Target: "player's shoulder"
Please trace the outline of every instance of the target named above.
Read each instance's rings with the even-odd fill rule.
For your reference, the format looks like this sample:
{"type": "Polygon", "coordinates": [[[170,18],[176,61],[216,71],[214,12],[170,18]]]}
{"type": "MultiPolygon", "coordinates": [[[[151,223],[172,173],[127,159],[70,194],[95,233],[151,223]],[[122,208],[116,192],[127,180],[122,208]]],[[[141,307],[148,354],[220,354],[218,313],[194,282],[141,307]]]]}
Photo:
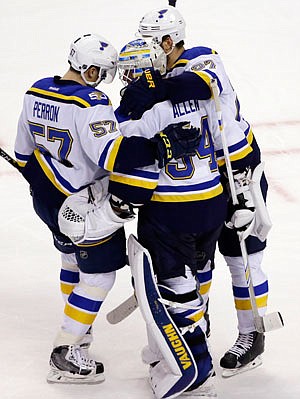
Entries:
{"type": "Polygon", "coordinates": [[[98,89],[87,86],[81,86],[74,94],[78,97],[85,101],[91,106],[101,105],[112,106],[111,102],[109,98],[105,93],[98,89]]]}
{"type": "Polygon", "coordinates": [[[27,94],[32,94],[39,97],[46,98],[61,102],[70,103],[84,108],[99,105],[111,105],[111,102],[108,96],[103,92],[95,88],[88,86],[84,86],[74,81],[63,80],[57,76],[40,79],[35,82],[27,92],[27,94]]]}
{"type": "Polygon", "coordinates": [[[200,56],[207,55],[218,54],[214,49],[207,47],[201,46],[197,46],[189,49],[186,49],[182,55],[181,59],[182,58],[189,60],[192,60],[200,56]]]}
{"type": "Polygon", "coordinates": [[[174,64],[169,72],[175,70],[181,69],[185,70],[189,68],[189,67],[197,62],[199,62],[203,61],[209,57],[214,57],[212,58],[218,57],[218,53],[213,49],[208,47],[200,46],[196,46],[198,47],[193,47],[189,49],[185,49],[184,51],[179,58],[174,64]]]}

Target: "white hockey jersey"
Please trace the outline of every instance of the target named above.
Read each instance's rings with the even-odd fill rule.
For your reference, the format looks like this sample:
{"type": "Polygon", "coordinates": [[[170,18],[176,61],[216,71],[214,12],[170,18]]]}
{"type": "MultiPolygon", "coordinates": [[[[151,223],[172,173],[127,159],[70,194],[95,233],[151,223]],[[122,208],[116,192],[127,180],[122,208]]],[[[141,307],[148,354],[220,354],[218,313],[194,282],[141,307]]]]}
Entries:
{"type": "MultiPolygon", "coordinates": [[[[156,166],[136,169],[131,174],[113,173],[110,178],[110,190],[122,198],[127,199],[131,196],[131,201],[137,203],[146,203],[145,207],[151,216],[167,223],[183,231],[197,232],[215,228],[224,216],[223,190],[219,168],[225,164],[222,142],[213,99],[200,101],[192,98],[194,93],[190,93],[190,100],[175,104],[168,100],[155,105],[152,109],[145,112],[140,120],[126,120],[116,112],[122,132],[125,136],[136,135],[148,133],[148,137],[172,123],[187,121],[201,129],[202,138],[196,155],[173,160],[160,172],[156,166]],[[215,208],[214,214],[210,211],[215,208]]],[[[216,79],[219,87],[221,102],[223,106],[223,122],[231,161],[241,166],[248,166],[247,161],[242,163],[252,151],[250,125],[240,116],[238,100],[227,76],[219,56],[209,49],[202,47],[186,50],[168,73],[167,77],[176,76],[185,71],[193,71],[209,84],[212,78],[216,79]]]]}
{"type": "MultiPolygon", "coordinates": [[[[166,78],[180,75],[184,72],[192,72],[196,74],[210,86],[212,78],[216,80],[218,85],[224,126],[226,133],[235,124],[235,129],[239,129],[243,131],[249,143],[251,144],[253,139],[253,134],[249,123],[242,117],[240,110],[240,104],[236,93],[233,88],[225,70],[222,60],[217,52],[207,47],[198,46],[190,49],[185,50],[166,75],[166,78]]],[[[223,165],[226,161],[221,161],[223,151],[219,152],[218,151],[219,165],[223,165]]],[[[236,159],[233,151],[231,151],[231,162],[236,159]]],[[[191,98],[193,98],[193,93],[191,92],[191,98]]],[[[195,91],[197,91],[197,87],[195,87],[195,91]]],[[[195,98],[198,98],[195,94],[195,98]]]]}
{"type": "Polygon", "coordinates": [[[79,191],[83,187],[91,183],[98,178],[117,168],[119,162],[118,158],[121,153],[123,163],[136,166],[152,164],[155,160],[153,145],[146,140],[139,137],[130,139],[131,147],[121,134],[114,113],[110,100],[103,92],[88,86],[84,86],[73,81],[63,80],[57,76],[43,79],[35,83],[25,94],[22,112],[19,119],[17,135],[15,143],[15,155],[19,165],[24,168],[33,152],[45,175],[59,191],[66,195],[79,191]],[[133,149],[126,161],[129,146],[133,149]]]}

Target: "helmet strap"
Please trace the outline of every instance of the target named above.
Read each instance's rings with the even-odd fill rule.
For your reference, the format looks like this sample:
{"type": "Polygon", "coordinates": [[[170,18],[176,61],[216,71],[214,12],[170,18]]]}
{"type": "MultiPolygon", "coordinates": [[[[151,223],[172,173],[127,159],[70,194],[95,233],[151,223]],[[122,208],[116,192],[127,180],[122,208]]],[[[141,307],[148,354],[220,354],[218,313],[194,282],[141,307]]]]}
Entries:
{"type": "Polygon", "coordinates": [[[175,47],[175,45],[173,44],[170,50],[166,53],[165,52],[166,56],[170,55],[173,51],[175,47]]]}

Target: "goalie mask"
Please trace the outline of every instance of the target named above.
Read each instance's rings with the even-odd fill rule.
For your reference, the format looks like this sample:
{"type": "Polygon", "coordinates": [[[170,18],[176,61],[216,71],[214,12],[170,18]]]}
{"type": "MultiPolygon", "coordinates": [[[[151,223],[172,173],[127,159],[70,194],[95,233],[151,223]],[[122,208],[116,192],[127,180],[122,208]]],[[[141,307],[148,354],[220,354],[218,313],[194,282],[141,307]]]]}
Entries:
{"type": "Polygon", "coordinates": [[[70,44],[70,52],[68,57],[68,61],[72,68],[81,73],[81,76],[85,83],[90,86],[95,87],[101,82],[107,83],[111,83],[115,77],[117,66],[117,50],[103,37],[96,34],[87,34],[80,37],[70,44]],[[84,72],[92,66],[99,67],[99,76],[96,82],[87,81],[84,72]]]}
{"type": "Polygon", "coordinates": [[[127,43],[121,50],[119,56],[118,62],[119,78],[125,86],[135,79],[142,75],[143,71],[149,67],[159,71],[162,75],[166,73],[166,66],[167,62],[166,55],[160,46],[152,41],[148,42],[144,39],[140,38],[127,43]]]}
{"type": "Polygon", "coordinates": [[[184,40],[185,36],[185,22],[183,18],[176,8],[169,6],[168,7],[156,9],[151,11],[144,15],[139,24],[138,34],[145,38],[146,37],[151,37],[155,43],[161,44],[163,36],[169,35],[175,44],[179,43],[180,41],[184,40]]]}

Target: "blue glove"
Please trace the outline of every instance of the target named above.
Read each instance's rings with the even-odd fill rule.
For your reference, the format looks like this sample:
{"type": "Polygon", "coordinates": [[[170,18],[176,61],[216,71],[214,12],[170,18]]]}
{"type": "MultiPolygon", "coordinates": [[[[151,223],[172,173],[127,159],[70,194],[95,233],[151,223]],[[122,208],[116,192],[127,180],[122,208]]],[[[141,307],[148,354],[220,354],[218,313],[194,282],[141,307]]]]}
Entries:
{"type": "Polygon", "coordinates": [[[166,84],[161,76],[160,72],[148,67],[138,79],[127,86],[123,93],[119,109],[121,114],[125,116],[129,116],[133,119],[140,119],[144,112],[149,109],[158,102],[166,100],[167,96],[166,84]]]}
{"type": "Polygon", "coordinates": [[[196,150],[199,146],[201,138],[201,134],[200,129],[190,126],[190,122],[179,122],[181,123],[172,124],[168,125],[163,131],[158,133],[150,140],[157,145],[157,156],[159,169],[160,168],[164,167],[171,159],[175,158],[179,158],[188,155],[195,155],[196,150]]]}

